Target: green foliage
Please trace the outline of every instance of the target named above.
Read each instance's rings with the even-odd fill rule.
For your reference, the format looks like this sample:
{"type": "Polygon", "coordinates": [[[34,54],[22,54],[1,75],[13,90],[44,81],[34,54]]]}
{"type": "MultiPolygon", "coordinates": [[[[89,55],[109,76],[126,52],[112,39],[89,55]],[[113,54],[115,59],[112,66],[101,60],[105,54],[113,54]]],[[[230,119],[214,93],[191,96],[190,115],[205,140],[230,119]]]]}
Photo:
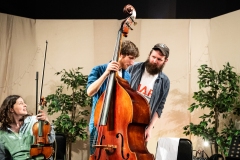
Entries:
{"type": "Polygon", "coordinates": [[[47,111],[49,115],[52,115],[59,112],[60,116],[54,121],[55,129],[56,133],[64,133],[67,139],[67,143],[70,144],[74,142],[79,138],[82,140],[86,140],[88,138],[87,135],[86,128],[88,124],[86,118],[90,114],[86,107],[91,106],[91,99],[86,93],[87,76],[84,75],[79,71],[83,68],[79,67],[78,68],[67,71],[64,69],[61,71],[56,73],[56,75],[61,75],[61,81],[64,83],[56,88],[55,94],[48,95],[46,98],[48,109],[47,111]],[[71,88],[70,94],[64,94],[64,86],[68,92],[71,88]]]}
{"type": "Polygon", "coordinates": [[[208,108],[210,112],[199,117],[201,120],[199,124],[195,124],[191,123],[183,128],[185,136],[191,134],[202,137],[202,138],[211,141],[215,146],[215,153],[218,153],[218,148],[224,155],[228,156],[228,152],[233,136],[239,135],[240,131],[235,128],[233,122],[232,115],[240,116],[240,106],[239,99],[240,89],[239,84],[240,76],[233,71],[232,72],[233,67],[228,63],[224,65],[224,69],[217,72],[211,68],[206,65],[202,65],[198,70],[199,75],[198,77],[199,91],[194,93],[193,98],[195,99],[195,103],[192,103],[188,111],[192,112],[196,109],[200,108],[201,109],[208,108]],[[221,118],[221,124],[224,124],[220,131],[219,127],[221,118]]]}

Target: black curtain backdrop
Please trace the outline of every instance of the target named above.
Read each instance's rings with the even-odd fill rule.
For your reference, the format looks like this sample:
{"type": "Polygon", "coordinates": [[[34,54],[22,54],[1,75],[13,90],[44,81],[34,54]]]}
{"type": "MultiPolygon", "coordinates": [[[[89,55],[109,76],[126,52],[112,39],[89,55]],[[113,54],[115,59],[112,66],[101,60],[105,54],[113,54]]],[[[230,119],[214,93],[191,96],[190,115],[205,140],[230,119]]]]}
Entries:
{"type": "Polygon", "coordinates": [[[131,4],[135,7],[137,14],[137,18],[144,19],[206,19],[211,18],[234,11],[240,9],[240,0],[147,0],[122,0],[114,1],[110,0],[100,1],[93,1],[89,0],[85,1],[70,1],[56,0],[44,1],[46,0],[39,1],[35,0],[27,1],[1,0],[0,4],[0,12],[34,19],[121,19],[126,18],[122,11],[124,6],[127,4],[131,4]]]}

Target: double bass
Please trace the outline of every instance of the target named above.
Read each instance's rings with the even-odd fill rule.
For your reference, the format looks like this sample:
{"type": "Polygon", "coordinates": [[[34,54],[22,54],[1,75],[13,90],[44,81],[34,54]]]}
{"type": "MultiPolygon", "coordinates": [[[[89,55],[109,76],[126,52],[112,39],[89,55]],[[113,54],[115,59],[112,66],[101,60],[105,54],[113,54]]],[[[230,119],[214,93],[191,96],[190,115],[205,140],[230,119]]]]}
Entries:
{"type": "MultiPolygon", "coordinates": [[[[97,129],[97,133],[96,144],[92,146],[95,147],[95,151],[91,156],[90,154],[89,160],[154,160],[154,156],[147,149],[145,139],[145,128],[149,125],[150,121],[150,108],[148,103],[146,99],[144,98],[131,88],[128,82],[122,78],[115,72],[111,72],[108,78],[108,82],[106,90],[100,97],[97,102],[95,111],[94,116],[94,125],[97,129]]],[[[113,56],[112,60],[117,61],[120,53],[120,49],[122,37],[127,37],[128,31],[130,28],[132,31],[131,24],[136,24],[135,20],[136,12],[133,6],[128,4],[124,7],[123,11],[129,16],[121,22],[121,26],[118,32],[117,39],[113,56]]]]}

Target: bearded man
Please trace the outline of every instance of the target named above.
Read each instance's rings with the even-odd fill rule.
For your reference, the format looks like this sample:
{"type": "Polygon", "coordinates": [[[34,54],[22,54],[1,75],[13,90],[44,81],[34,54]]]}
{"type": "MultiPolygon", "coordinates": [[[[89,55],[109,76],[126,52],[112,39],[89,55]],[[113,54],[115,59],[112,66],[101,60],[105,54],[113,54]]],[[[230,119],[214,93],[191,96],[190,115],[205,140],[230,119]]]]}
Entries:
{"type": "Polygon", "coordinates": [[[162,71],[164,67],[166,62],[168,61],[169,53],[169,49],[165,44],[159,43],[158,43],[151,50],[147,60],[144,62],[137,63],[129,67],[127,70],[130,74],[131,75],[131,79],[130,84],[132,88],[146,98],[149,103],[151,112],[151,118],[150,123],[146,129],[145,131],[145,135],[146,143],[151,137],[151,133],[154,126],[157,121],[161,116],[162,111],[164,107],[169,90],[170,86],[170,82],[168,78],[162,71]]]}

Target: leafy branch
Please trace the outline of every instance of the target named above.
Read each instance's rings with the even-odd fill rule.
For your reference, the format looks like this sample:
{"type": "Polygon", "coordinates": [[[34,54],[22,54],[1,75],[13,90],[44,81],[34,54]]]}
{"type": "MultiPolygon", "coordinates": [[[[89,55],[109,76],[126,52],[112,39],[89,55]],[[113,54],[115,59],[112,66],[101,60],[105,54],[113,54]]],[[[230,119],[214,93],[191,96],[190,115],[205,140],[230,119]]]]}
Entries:
{"type": "Polygon", "coordinates": [[[208,108],[210,113],[205,113],[198,118],[202,119],[199,124],[195,124],[191,123],[183,128],[185,136],[191,134],[202,137],[204,139],[208,140],[214,144],[215,153],[218,153],[218,149],[226,155],[228,155],[228,151],[233,137],[240,134],[240,131],[236,129],[233,122],[232,115],[240,116],[240,104],[239,100],[240,88],[239,86],[240,76],[235,73],[232,66],[228,63],[224,65],[224,69],[217,72],[211,68],[206,65],[201,65],[198,71],[199,75],[198,77],[199,91],[194,93],[193,97],[195,102],[191,104],[188,110],[191,112],[199,108],[202,109],[208,108]],[[220,119],[222,118],[223,127],[220,130],[220,119]]]}

